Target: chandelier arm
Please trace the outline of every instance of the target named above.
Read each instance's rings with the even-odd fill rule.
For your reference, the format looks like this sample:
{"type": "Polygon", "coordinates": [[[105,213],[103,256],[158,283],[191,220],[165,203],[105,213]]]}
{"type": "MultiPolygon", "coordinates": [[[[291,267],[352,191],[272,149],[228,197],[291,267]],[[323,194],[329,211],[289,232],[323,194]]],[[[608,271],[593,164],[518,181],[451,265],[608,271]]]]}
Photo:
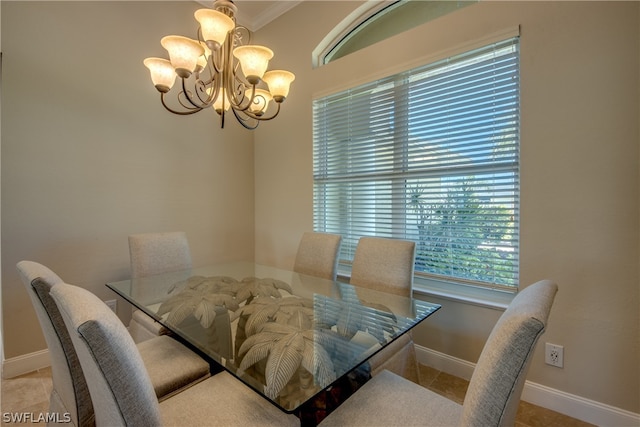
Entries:
{"type": "MultiPolygon", "coordinates": [[[[201,110],[207,106],[207,102],[203,101],[198,93],[198,80],[194,85],[194,89],[196,92],[196,96],[201,103],[202,104],[197,104],[194,99],[194,97],[191,92],[192,91],[187,90],[186,85],[186,78],[181,78],[182,82],[182,89],[183,89],[181,93],[184,94],[184,98],[195,108],[201,110]]],[[[184,108],[191,109],[188,105],[186,105],[182,102],[180,102],[184,108]]],[[[180,100],[180,97],[177,98],[180,100]]]]}
{"type": "Polygon", "coordinates": [[[244,111],[242,112],[253,119],[260,121],[266,121],[274,119],[278,115],[280,111],[281,103],[277,103],[277,108],[275,112],[273,112],[271,116],[267,117],[263,115],[257,115],[249,111],[244,111]]]}
{"type": "Polygon", "coordinates": [[[255,85],[251,85],[251,96],[249,97],[246,96],[246,92],[248,88],[246,84],[236,77],[234,76],[236,81],[238,82],[238,90],[234,92],[234,104],[236,105],[236,109],[242,112],[246,113],[249,108],[252,104],[254,100],[255,96],[255,85]],[[246,100],[249,100],[243,107],[242,103],[246,100]]]}
{"type": "Polygon", "coordinates": [[[223,85],[224,85],[229,101],[230,105],[234,110],[241,109],[241,110],[246,109],[241,106],[245,96],[243,91],[247,89],[242,81],[238,79],[237,75],[239,63],[234,63],[232,54],[233,46],[233,42],[228,40],[224,47],[224,56],[225,54],[224,68],[221,72],[224,77],[223,85]],[[238,86],[234,85],[237,80],[238,86]]]}
{"type": "MultiPolygon", "coordinates": [[[[202,70],[196,77],[196,79],[201,82],[204,86],[208,86],[214,81],[216,74],[209,69],[209,77],[207,80],[201,79],[202,73],[203,75],[202,70]]],[[[208,62],[206,67],[211,68],[211,66],[208,62]]]]}
{"type": "MultiPolygon", "coordinates": [[[[240,114],[236,109],[232,108],[233,113],[236,118],[240,124],[244,127],[249,130],[254,130],[258,126],[260,122],[258,121],[255,122],[255,125],[252,126],[246,123],[247,119],[244,118],[239,115],[240,114]]],[[[252,117],[245,113],[247,112],[242,113],[253,119],[256,117],[252,117]]]]}
{"type": "Polygon", "coordinates": [[[196,95],[201,104],[199,107],[202,108],[210,106],[217,97],[219,90],[219,86],[214,84],[210,87],[213,87],[212,93],[208,94],[206,99],[202,99],[200,93],[207,93],[207,87],[209,87],[213,81],[208,83],[204,82],[198,78],[194,83],[194,88],[196,92],[196,95]]]}
{"type": "MultiPolygon", "coordinates": [[[[244,127],[249,130],[254,130],[258,126],[261,121],[266,121],[274,119],[279,113],[281,107],[281,103],[277,103],[277,108],[275,112],[271,116],[267,117],[255,115],[249,111],[240,111],[232,108],[234,115],[240,124],[244,127]],[[249,118],[255,121],[255,125],[248,125],[249,118]],[[246,118],[241,116],[242,113],[246,118]]],[[[224,124],[224,114],[222,118],[223,128],[224,124]]]]}
{"type": "Polygon", "coordinates": [[[213,76],[222,72],[222,67],[220,67],[219,63],[221,60],[220,56],[220,52],[224,49],[224,45],[218,49],[214,51],[211,51],[211,53],[207,59],[207,65],[212,68],[213,68],[213,72],[211,72],[212,76],[212,80],[213,80],[213,76]]]}
{"type": "Polygon", "coordinates": [[[252,34],[250,30],[245,26],[240,25],[236,25],[235,29],[233,31],[235,40],[237,40],[237,44],[240,45],[249,45],[251,42],[251,36],[252,34]],[[243,40],[243,32],[246,37],[246,40],[243,40]]]}
{"type": "Polygon", "coordinates": [[[276,103],[277,107],[276,111],[269,117],[262,117],[257,120],[259,120],[266,121],[274,119],[279,114],[281,106],[281,103],[276,103]]]}
{"type": "Polygon", "coordinates": [[[174,114],[181,115],[190,115],[198,112],[202,110],[204,108],[200,107],[197,107],[190,109],[187,108],[190,108],[181,103],[181,105],[187,109],[186,111],[181,111],[175,110],[168,106],[165,101],[165,96],[164,98],[165,93],[160,93],[161,97],[161,102],[165,109],[174,114]]]}
{"type": "Polygon", "coordinates": [[[229,94],[229,100],[232,108],[245,113],[251,105],[253,101],[255,90],[255,86],[241,79],[240,66],[240,61],[233,61],[233,48],[239,46],[249,44],[251,39],[251,33],[246,27],[238,25],[230,34],[231,38],[225,44],[225,52],[227,60],[225,64],[226,87],[229,94]],[[250,99],[246,96],[246,92],[251,86],[252,94],[250,99]],[[246,99],[250,100],[243,105],[246,99]]]}

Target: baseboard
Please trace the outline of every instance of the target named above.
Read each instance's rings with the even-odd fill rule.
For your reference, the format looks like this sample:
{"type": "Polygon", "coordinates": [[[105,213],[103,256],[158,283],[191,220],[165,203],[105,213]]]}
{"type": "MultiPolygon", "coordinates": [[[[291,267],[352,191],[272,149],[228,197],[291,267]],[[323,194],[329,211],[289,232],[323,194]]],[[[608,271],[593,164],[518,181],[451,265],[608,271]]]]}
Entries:
{"type": "Polygon", "coordinates": [[[524,388],[522,398],[526,401],[570,416],[600,426],[614,426],[618,427],[635,426],[640,426],[640,414],[638,414],[585,398],[567,393],[539,384],[527,381],[524,388]]]}
{"type": "MultiPolygon", "coordinates": [[[[521,399],[528,402],[598,426],[614,426],[619,427],[640,425],[640,414],[634,413],[578,396],[535,383],[526,380],[521,399]]],[[[421,363],[447,373],[467,380],[471,378],[475,364],[427,348],[422,346],[416,345],[417,360],[421,363]]]]}
{"type": "Polygon", "coordinates": [[[420,363],[463,379],[470,380],[472,374],[476,364],[442,353],[438,352],[416,344],[416,355],[419,362],[420,363]]]}
{"type": "Polygon", "coordinates": [[[48,349],[43,350],[20,356],[4,360],[2,363],[2,378],[5,379],[13,378],[36,370],[50,366],[50,358],[48,349]]]}

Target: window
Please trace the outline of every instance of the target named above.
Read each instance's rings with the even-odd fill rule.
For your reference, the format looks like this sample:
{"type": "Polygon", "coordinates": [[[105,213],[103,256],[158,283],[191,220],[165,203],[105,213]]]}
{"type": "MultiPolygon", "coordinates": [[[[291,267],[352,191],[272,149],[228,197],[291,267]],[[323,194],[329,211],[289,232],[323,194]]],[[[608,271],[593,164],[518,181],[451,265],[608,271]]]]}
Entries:
{"type": "Polygon", "coordinates": [[[518,37],[501,42],[315,100],[313,104],[314,172],[314,228],[318,231],[342,234],[341,264],[348,265],[352,259],[358,240],[362,235],[408,239],[416,242],[416,275],[484,286],[514,288],[518,283],[519,241],[519,82],[518,37]]]}
{"type": "Polygon", "coordinates": [[[312,61],[315,67],[328,63],[378,42],[467,6],[478,2],[478,0],[433,1],[386,0],[388,1],[367,1],[341,22],[320,44],[314,51],[312,55],[312,61]]]}

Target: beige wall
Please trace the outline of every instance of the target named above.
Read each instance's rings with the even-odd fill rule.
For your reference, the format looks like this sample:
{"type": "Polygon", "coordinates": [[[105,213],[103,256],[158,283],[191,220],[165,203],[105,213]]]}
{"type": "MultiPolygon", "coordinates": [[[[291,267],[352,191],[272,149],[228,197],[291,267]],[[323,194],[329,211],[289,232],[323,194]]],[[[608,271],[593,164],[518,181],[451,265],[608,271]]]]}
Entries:
{"type": "MultiPolygon", "coordinates": [[[[2,2],[3,87],[1,175],[2,219],[2,291],[5,356],[11,358],[46,348],[37,321],[13,266],[25,257],[50,265],[67,281],[89,288],[105,299],[113,297],[102,284],[129,276],[126,236],[134,232],[179,229],[188,232],[195,263],[252,257],[264,263],[290,268],[301,232],[312,229],[312,162],[311,101],[313,93],[360,78],[373,63],[378,68],[428,55],[515,25],[522,25],[522,242],[521,275],[523,285],[548,276],[561,285],[544,341],[565,345],[565,369],[546,367],[539,347],[529,378],[533,382],[634,412],[640,412],[638,388],[639,333],[638,300],[639,220],[638,73],[638,3],[560,2],[488,2],[468,7],[313,72],[310,53],[325,35],[361,2],[306,1],[257,33],[255,40],[269,45],[276,53],[272,66],[291,69],[297,76],[279,119],[249,133],[230,120],[223,132],[207,111],[184,119],[165,112],[141,62],[144,56],[163,55],[158,39],[169,33],[188,34],[196,29],[191,14],[200,5],[186,2],[2,2]]],[[[443,300],[444,308],[415,333],[417,343],[474,363],[499,311],[443,300]]]]}
{"type": "MultiPolygon", "coordinates": [[[[0,361],[5,360],[4,353],[3,323],[2,308],[2,285],[1,274],[0,277],[0,361]]],[[[1,116],[2,92],[1,85],[2,87],[2,72],[1,59],[0,61],[0,118],[1,116]]],[[[0,6],[0,53],[1,51],[2,44],[1,41],[1,4],[0,6]]],[[[1,226],[0,228],[0,254],[1,252],[1,226]]],[[[1,132],[0,133],[0,148],[2,144],[1,132]]],[[[0,367],[0,378],[2,375],[2,367],[0,367]]],[[[0,258],[0,272],[2,265],[0,256],[0,258]]],[[[0,210],[0,224],[1,222],[1,208],[0,210]]],[[[1,149],[0,151],[0,163],[1,161],[1,149]]],[[[1,177],[0,179],[0,189],[1,187],[1,177]]],[[[1,189],[0,192],[1,195],[1,189]]]]}
{"type": "MultiPolygon", "coordinates": [[[[192,14],[200,5],[190,2],[2,2],[3,99],[2,118],[2,292],[5,350],[7,359],[47,348],[29,300],[14,268],[21,259],[35,260],[51,267],[67,281],[90,289],[104,299],[115,298],[103,283],[129,277],[128,233],[176,230],[186,230],[196,266],[223,259],[251,259],[253,255],[253,135],[229,119],[223,132],[212,110],[187,117],[174,116],[163,109],[142,61],[146,56],[164,56],[159,38],[172,33],[194,36],[198,26],[192,14]]],[[[121,300],[122,318],[127,316],[121,300]]]]}
{"type": "MultiPolygon", "coordinates": [[[[430,56],[513,26],[521,26],[521,281],[524,285],[543,278],[556,279],[560,287],[547,332],[542,340],[565,346],[565,367],[560,369],[544,365],[542,346],[538,346],[528,380],[562,391],[638,413],[640,409],[638,263],[639,210],[638,143],[639,13],[638,2],[480,2],[313,71],[311,67],[311,52],[331,29],[362,2],[320,2],[306,1],[258,32],[259,39],[274,49],[280,63],[292,69],[297,75],[281,121],[258,131],[255,136],[256,220],[256,260],[284,267],[291,267],[300,233],[312,229],[312,155],[311,102],[313,94],[352,82],[423,56],[430,56]]],[[[499,311],[439,299],[444,308],[415,332],[416,343],[464,360],[475,362],[499,311]]]]}

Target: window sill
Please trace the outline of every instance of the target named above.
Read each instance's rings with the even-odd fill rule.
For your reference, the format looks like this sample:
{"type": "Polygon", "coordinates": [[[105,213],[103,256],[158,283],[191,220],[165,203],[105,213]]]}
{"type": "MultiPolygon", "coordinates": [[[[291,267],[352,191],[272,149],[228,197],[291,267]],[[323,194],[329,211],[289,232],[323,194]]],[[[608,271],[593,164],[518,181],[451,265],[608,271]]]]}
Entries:
{"type": "Polygon", "coordinates": [[[502,310],[506,309],[515,295],[515,292],[471,286],[452,282],[439,281],[415,276],[413,290],[416,295],[432,296],[457,302],[474,305],[487,308],[502,310]]]}
{"type": "MultiPolygon", "coordinates": [[[[441,281],[419,277],[415,277],[413,288],[414,295],[422,295],[428,297],[435,297],[452,301],[462,303],[498,310],[503,310],[507,308],[516,293],[503,290],[483,288],[451,282],[441,281]]],[[[338,280],[349,283],[350,275],[350,269],[338,267],[338,280]]]]}

